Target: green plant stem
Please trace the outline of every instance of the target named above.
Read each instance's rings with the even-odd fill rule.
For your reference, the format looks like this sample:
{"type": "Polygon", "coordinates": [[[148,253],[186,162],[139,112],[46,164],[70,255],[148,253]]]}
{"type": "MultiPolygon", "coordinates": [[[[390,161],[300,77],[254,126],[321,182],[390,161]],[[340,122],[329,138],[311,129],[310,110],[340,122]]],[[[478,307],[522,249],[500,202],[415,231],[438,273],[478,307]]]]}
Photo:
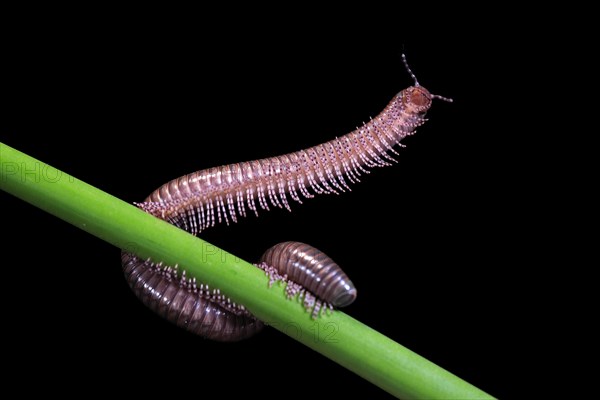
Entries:
{"type": "Polygon", "coordinates": [[[0,142],[0,188],[120,248],[173,265],[177,264],[191,275],[213,287],[218,287],[235,301],[245,305],[255,316],[289,336],[326,356],[390,393],[400,398],[453,399],[491,399],[491,396],[345,314],[338,311],[313,321],[299,302],[286,300],[282,286],[268,289],[267,278],[261,270],[230,254],[165,222],[146,214],[135,207],[46,164],[30,157],[0,142]]]}

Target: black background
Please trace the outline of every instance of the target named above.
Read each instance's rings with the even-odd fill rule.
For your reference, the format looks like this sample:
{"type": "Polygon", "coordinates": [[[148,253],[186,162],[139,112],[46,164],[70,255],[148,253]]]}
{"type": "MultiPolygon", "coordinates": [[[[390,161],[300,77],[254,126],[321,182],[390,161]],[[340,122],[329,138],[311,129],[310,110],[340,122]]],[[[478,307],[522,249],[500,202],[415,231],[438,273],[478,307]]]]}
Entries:
{"type": "MultiPolygon", "coordinates": [[[[345,312],[493,395],[502,398],[512,392],[503,365],[514,356],[505,344],[520,333],[513,321],[508,274],[514,273],[516,253],[526,242],[527,223],[513,218],[519,191],[506,177],[506,165],[517,155],[500,140],[498,120],[493,114],[493,94],[502,88],[503,53],[443,38],[419,42],[386,33],[357,39],[342,32],[313,39],[301,35],[279,36],[280,29],[241,31],[224,40],[223,32],[202,29],[191,23],[98,24],[89,30],[84,23],[37,33],[15,32],[15,37],[26,40],[7,47],[1,141],[129,202],[139,201],[164,182],[194,170],[291,152],[340,136],[377,114],[398,91],[413,84],[399,57],[403,50],[421,84],[433,93],[454,98],[455,103],[434,102],[425,125],[403,143],[397,166],[374,171],[350,192],[339,196],[321,196],[285,211],[263,212],[260,218],[249,217],[234,226],[213,228],[202,237],[249,261],[257,260],[266,248],[281,240],[305,241],[325,251],[346,270],[360,291],[357,301],[345,312]],[[505,230],[519,231],[507,239],[505,230]]],[[[347,396],[361,392],[372,398],[386,398],[383,391],[271,328],[249,340],[233,344],[214,343],[193,336],[153,315],[131,294],[120,269],[119,250],[1,191],[3,247],[4,322],[9,341],[28,350],[8,363],[25,372],[59,369],[61,374],[91,387],[117,385],[132,391],[171,387],[174,392],[197,389],[214,382],[222,393],[233,396],[260,392],[264,398],[281,397],[285,390],[312,397],[347,396]],[[325,389],[316,389],[314,382],[324,382],[325,389]]]]}

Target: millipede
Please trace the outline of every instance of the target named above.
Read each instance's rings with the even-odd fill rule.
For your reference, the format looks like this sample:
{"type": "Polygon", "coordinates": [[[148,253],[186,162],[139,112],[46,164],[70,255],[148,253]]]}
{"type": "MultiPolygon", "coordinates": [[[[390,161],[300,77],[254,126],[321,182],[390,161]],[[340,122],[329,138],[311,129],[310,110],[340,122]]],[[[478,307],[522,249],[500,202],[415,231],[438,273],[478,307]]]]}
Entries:
{"type": "MultiPolygon", "coordinates": [[[[258,216],[259,209],[284,208],[291,211],[290,200],[300,203],[319,194],[337,194],[351,190],[350,185],[360,182],[360,177],[374,168],[392,165],[399,154],[393,147],[402,146],[401,140],[415,133],[417,128],[426,122],[425,116],[435,98],[452,103],[452,99],[432,94],[420,84],[402,54],[403,63],[414,84],[398,93],[377,116],[348,134],[309,148],[278,156],[205,169],[171,180],[154,191],[143,202],[135,204],[145,211],[195,235],[219,222],[237,222],[238,218],[247,216],[248,211],[258,216]]],[[[139,258],[133,254],[123,251],[121,259],[127,282],[137,297],[154,312],[175,324],[203,337],[220,341],[236,341],[252,336],[262,329],[263,323],[254,317],[244,306],[233,302],[216,288],[210,288],[172,267],[139,258]]],[[[356,297],[356,289],[342,269],[321,251],[307,244],[296,242],[283,242],[267,250],[256,266],[262,269],[274,280],[286,280],[290,297],[299,293],[315,319],[322,307],[332,308],[349,305],[356,297]]]]}

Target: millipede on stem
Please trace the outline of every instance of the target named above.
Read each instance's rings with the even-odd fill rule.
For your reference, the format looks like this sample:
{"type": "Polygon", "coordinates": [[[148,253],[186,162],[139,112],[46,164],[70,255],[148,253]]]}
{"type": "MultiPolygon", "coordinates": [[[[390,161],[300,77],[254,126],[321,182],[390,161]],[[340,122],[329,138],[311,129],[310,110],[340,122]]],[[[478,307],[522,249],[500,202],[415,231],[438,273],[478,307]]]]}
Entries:
{"type": "MultiPolygon", "coordinates": [[[[237,222],[238,216],[246,216],[249,211],[258,216],[258,209],[269,210],[271,206],[291,210],[290,199],[298,203],[317,195],[350,191],[350,185],[360,181],[359,177],[373,168],[388,166],[397,161],[393,156],[399,154],[394,148],[405,137],[413,134],[425,121],[424,117],[434,98],[450,102],[448,98],[432,94],[420,85],[402,55],[406,69],[414,81],[414,85],[398,93],[379,115],[350,133],[310,148],[279,156],[210,168],[179,177],[163,185],[149,195],[144,202],[136,204],[145,211],[195,235],[219,222],[237,222]]],[[[177,268],[167,267],[137,257],[132,253],[122,252],[122,263],[128,283],[144,304],[168,320],[192,332],[211,339],[223,341],[235,341],[251,336],[264,326],[242,306],[232,302],[216,288],[211,288],[185,276],[185,271],[178,273],[177,268]]],[[[356,290],[344,272],[330,258],[311,246],[295,242],[286,242],[273,247],[266,252],[258,266],[263,269],[274,279],[288,280],[288,295],[300,294],[315,317],[323,305],[342,307],[352,302],[356,296],[356,290]]]]}

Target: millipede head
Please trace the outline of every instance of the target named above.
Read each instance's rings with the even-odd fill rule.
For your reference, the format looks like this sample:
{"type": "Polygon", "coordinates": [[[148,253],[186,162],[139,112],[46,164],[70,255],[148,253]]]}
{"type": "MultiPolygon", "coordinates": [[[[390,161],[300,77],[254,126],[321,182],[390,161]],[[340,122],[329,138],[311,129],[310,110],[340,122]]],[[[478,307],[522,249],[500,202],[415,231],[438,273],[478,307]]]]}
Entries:
{"type": "Polygon", "coordinates": [[[413,86],[408,88],[404,92],[404,104],[411,108],[418,113],[425,113],[431,106],[432,100],[432,96],[427,89],[421,86],[413,86]]]}
{"type": "Polygon", "coordinates": [[[438,95],[432,94],[427,90],[420,85],[415,75],[410,68],[407,61],[405,54],[403,52],[402,57],[404,65],[407,71],[411,77],[414,81],[414,86],[408,89],[407,98],[406,104],[410,103],[414,105],[418,112],[425,112],[431,105],[432,99],[439,99],[448,102],[453,102],[452,98],[448,98],[438,95]]]}

